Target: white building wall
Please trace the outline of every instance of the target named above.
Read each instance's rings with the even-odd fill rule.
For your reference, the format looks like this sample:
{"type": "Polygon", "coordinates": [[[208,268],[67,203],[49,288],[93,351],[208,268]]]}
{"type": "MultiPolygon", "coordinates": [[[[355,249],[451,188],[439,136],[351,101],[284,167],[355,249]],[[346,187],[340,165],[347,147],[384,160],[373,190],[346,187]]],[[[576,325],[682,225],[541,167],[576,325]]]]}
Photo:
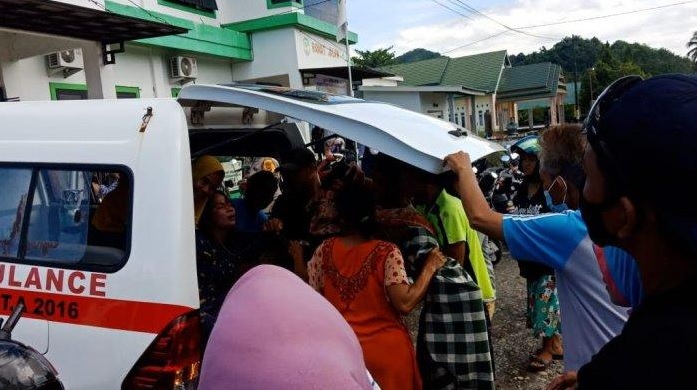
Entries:
{"type": "Polygon", "coordinates": [[[396,76],[395,77],[375,78],[367,79],[363,79],[362,84],[364,86],[381,86],[394,87],[398,86],[400,82],[404,81],[402,76],[396,76]]]}
{"type": "MultiPolygon", "coordinates": [[[[248,62],[236,62],[226,59],[181,53],[164,48],[146,47],[141,45],[127,44],[125,53],[116,54],[116,64],[105,67],[113,77],[115,85],[140,88],[140,97],[170,97],[174,88],[182,88],[182,83],[169,77],[169,65],[170,57],[177,54],[191,56],[197,59],[199,77],[193,83],[227,83],[235,81],[258,81],[265,80],[281,83],[290,87],[303,89],[303,82],[299,69],[346,66],[345,47],[331,39],[326,39],[291,27],[285,29],[257,32],[251,35],[254,61],[248,62]]],[[[18,61],[13,61],[13,49],[27,44],[28,35],[24,34],[15,42],[6,42],[2,39],[12,34],[0,32],[0,81],[2,81],[2,67],[13,68],[12,72],[4,72],[7,80],[11,76],[12,82],[5,80],[1,84],[7,87],[9,97],[17,96],[22,100],[50,100],[49,82],[77,84],[86,84],[84,70],[66,78],[60,73],[49,74],[44,53],[36,50],[28,55],[35,55],[18,61]]],[[[214,26],[235,21],[247,20],[290,11],[292,7],[285,7],[268,9],[266,0],[219,0],[217,18],[211,18],[171,7],[158,4],[158,0],[113,0],[130,7],[138,6],[148,10],[214,26]]],[[[104,0],[59,0],[68,3],[103,10],[104,0]]],[[[45,36],[45,40],[58,42],[66,39],[45,36]]],[[[78,44],[92,44],[90,41],[78,44]]],[[[40,44],[32,42],[33,47],[40,44]]],[[[112,78],[105,82],[112,83],[112,78]]]]}
{"type": "Polygon", "coordinates": [[[364,99],[389,103],[394,104],[409,110],[417,112],[421,112],[421,100],[419,92],[412,92],[408,93],[404,92],[369,91],[368,91],[363,92],[364,99]]]}
{"type": "MultiPolygon", "coordinates": [[[[50,92],[48,83],[49,79],[46,62],[44,57],[33,57],[24,59],[18,61],[19,71],[20,76],[19,81],[20,85],[20,96],[21,100],[50,100],[50,92]]],[[[9,97],[16,97],[12,92],[8,91],[9,97]]],[[[75,78],[77,76],[71,76],[69,79],[75,78]]]]}
{"type": "MultiPolygon", "coordinates": [[[[126,53],[117,54],[116,59],[116,64],[113,64],[117,86],[136,87],[140,88],[140,97],[166,97],[156,95],[155,88],[154,71],[162,73],[166,69],[153,69],[150,59],[152,53],[152,49],[130,45],[126,49],[126,53]]],[[[165,96],[172,96],[170,94],[165,96]]]]}
{"type": "Polygon", "coordinates": [[[260,18],[276,14],[292,12],[295,8],[289,6],[276,8],[267,8],[267,0],[221,0],[217,2],[219,9],[219,18],[222,24],[232,23],[260,18]]]}
{"type": "Polygon", "coordinates": [[[233,82],[232,64],[226,60],[220,60],[213,58],[199,58],[197,62],[199,75],[195,82],[198,83],[214,84],[225,83],[229,83],[233,82]]]}
{"type": "Polygon", "coordinates": [[[299,72],[295,71],[289,72],[290,69],[297,70],[298,68],[296,49],[296,38],[293,28],[283,29],[253,33],[251,37],[254,59],[252,62],[237,63],[233,65],[233,76],[236,81],[256,80],[257,79],[283,75],[289,75],[290,79],[290,87],[295,88],[302,88],[302,80],[299,72]]]}
{"type": "Polygon", "coordinates": [[[116,82],[118,86],[136,87],[140,88],[141,97],[171,97],[172,88],[179,88],[188,83],[201,83],[212,84],[229,83],[233,81],[230,61],[197,55],[198,77],[192,81],[172,79],[170,75],[170,57],[182,54],[173,51],[129,45],[126,53],[118,54],[114,68],[116,75],[116,82]]]}
{"type": "Polygon", "coordinates": [[[485,132],[485,114],[488,109],[492,116],[492,117],[496,115],[493,101],[491,95],[484,96],[475,96],[475,109],[474,116],[475,114],[476,132],[485,132]],[[480,110],[482,115],[480,117],[480,110]]]}
{"type": "Polygon", "coordinates": [[[441,119],[448,120],[449,116],[449,112],[447,100],[447,94],[441,93],[421,93],[421,108],[420,112],[437,117],[441,117],[441,119]]]}
{"type": "MultiPolygon", "coordinates": [[[[117,54],[116,64],[111,65],[115,73],[116,85],[140,88],[140,97],[171,97],[171,88],[182,88],[182,83],[169,77],[169,57],[177,54],[167,51],[129,45],[126,53],[117,54]]],[[[50,90],[49,83],[86,84],[85,74],[84,70],[65,78],[61,73],[49,74],[45,56],[41,55],[24,59],[19,61],[21,86],[21,93],[19,97],[24,101],[45,100],[50,100],[50,90]]],[[[233,81],[230,62],[213,58],[197,57],[199,76],[194,82],[215,84],[222,83],[229,83],[233,81]]]]}

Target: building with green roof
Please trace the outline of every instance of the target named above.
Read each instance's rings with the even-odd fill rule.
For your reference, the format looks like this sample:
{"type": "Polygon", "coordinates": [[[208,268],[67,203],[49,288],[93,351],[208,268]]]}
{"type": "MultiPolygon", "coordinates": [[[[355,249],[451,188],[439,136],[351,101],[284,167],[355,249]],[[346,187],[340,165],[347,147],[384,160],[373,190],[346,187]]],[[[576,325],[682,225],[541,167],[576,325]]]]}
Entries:
{"type": "Polygon", "coordinates": [[[360,89],[365,99],[385,101],[451,121],[465,128],[474,129],[479,133],[487,133],[504,128],[512,118],[517,123],[520,103],[545,101],[549,108],[547,116],[550,126],[564,121],[563,103],[567,92],[561,67],[551,63],[543,63],[512,67],[505,50],[501,50],[456,58],[441,57],[405,64],[401,64],[385,67],[380,70],[397,76],[380,79],[364,80],[360,89]]]}

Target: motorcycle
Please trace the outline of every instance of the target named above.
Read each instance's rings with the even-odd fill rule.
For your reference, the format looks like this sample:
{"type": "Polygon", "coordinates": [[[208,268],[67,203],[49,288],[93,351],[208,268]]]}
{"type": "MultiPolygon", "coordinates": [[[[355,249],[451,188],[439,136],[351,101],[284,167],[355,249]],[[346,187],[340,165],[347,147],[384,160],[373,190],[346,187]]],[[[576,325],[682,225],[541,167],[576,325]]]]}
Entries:
{"type": "Polygon", "coordinates": [[[517,168],[519,157],[520,156],[516,153],[502,155],[500,159],[503,166],[497,171],[498,178],[491,193],[491,203],[495,211],[505,214],[509,214],[515,211],[515,207],[513,201],[522,183],[524,176],[517,168]]]}
{"type": "MultiPolygon", "coordinates": [[[[513,204],[513,200],[521,186],[524,176],[517,168],[520,158],[517,153],[507,153],[500,156],[499,160],[497,165],[490,166],[482,165],[473,167],[481,190],[485,197],[491,208],[500,213],[507,214],[514,212],[515,208],[513,204]]],[[[491,260],[494,265],[498,264],[502,257],[503,242],[488,237],[483,248],[486,251],[493,253],[491,260]]]]}
{"type": "Polygon", "coordinates": [[[25,307],[23,303],[18,303],[2,327],[3,320],[0,319],[0,363],[0,389],[25,390],[65,390],[58,377],[57,371],[43,355],[31,347],[12,339],[12,331],[19,320],[25,307]]]}

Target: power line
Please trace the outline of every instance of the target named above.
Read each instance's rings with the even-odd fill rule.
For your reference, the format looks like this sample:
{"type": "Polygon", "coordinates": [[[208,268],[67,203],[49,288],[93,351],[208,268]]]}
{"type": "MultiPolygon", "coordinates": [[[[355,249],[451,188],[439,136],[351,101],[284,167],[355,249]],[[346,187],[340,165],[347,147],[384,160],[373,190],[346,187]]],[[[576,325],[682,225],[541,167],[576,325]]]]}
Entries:
{"type": "Polygon", "coordinates": [[[463,48],[486,40],[491,39],[496,37],[510,32],[509,30],[505,30],[496,34],[471,42],[468,43],[449,50],[447,51],[441,52],[441,54],[446,54],[463,48]]]}
{"type": "Polygon", "coordinates": [[[579,19],[563,21],[549,23],[537,25],[526,26],[520,27],[515,27],[518,29],[529,29],[541,27],[551,26],[585,21],[594,20],[612,17],[625,15],[654,10],[693,3],[697,2],[697,0],[689,0],[691,1],[686,1],[658,6],[617,13],[579,19]]]}
{"type": "Polygon", "coordinates": [[[94,4],[103,9],[104,11],[109,12],[110,12],[104,5],[100,3],[95,0],[88,0],[89,2],[94,4]]]}
{"type": "Polygon", "coordinates": [[[150,16],[155,19],[163,23],[171,26],[172,24],[170,23],[166,20],[162,18],[157,15],[152,13],[148,10],[136,3],[132,0],[128,0],[129,2],[150,16]]]}
{"type": "Polygon", "coordinates": [[[445,8],[465,18],[465,19],[472,20],[472,18],[468,15],[466,15],[458,11],[453,9],[446,5],[436,0],[430,0],[437,4],[444,8],[445,8]]]}
{"type": "MultiPolygon", "coordinates": [[[[471,9],[464,8],[472,14],[478,14],[483,16],[491,20],[507,29],[507,31],[512,31],[521,34],[543,39],[552,40],[559,40],[563,38],[550,37],[537,35],[523,31],[517,30],[499,22],[488,16],[471,7],[471,9]]],[[[472,16],[464,14],[436,0],[430,0],[433,2],[450,11],[459,15],[468,20],[472,20],[472,16]]],[[[469,6],[457,0],[460,4],[456,4],[453,0],[449,0],[451,4],[458,5],[461,7],[469,6]]],[[[492,38],[502,34],[496,34],[496,35],[486,38],[487,39],[492,38]]]]}
{"type": "Polygon", "coordinates": [[[562,38],[537,35],[520,30],[509,26],[485,14],[461,0],[450,0],[452,4],[452,2],[457,2],[463,8],[469,11],[474,14],[479,15],[511,31],[521,34],[528,35],[533,37],[538,38],[553,40],[558,40],[562,38]]]}

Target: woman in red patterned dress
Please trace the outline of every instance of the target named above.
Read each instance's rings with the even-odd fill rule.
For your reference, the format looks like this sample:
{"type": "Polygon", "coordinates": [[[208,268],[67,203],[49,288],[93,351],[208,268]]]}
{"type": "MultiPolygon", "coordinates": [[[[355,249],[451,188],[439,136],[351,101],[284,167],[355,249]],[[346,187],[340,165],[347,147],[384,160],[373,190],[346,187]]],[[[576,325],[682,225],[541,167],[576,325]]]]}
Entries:
{"type": "Polygon", "coordinates": [[[445,261],[445,256],[438,250],[430,252],[422,273],[414,283],[409,285],[401,253],[394,244],[372,238],[376,227],[375,216],[375,200],[373,194],[364,188],[351,186],[342,189],[337,195],[336,204],[342,227],[342,234],[324,241],[316,251],[308,266],[309,283],[337,308],[355,332],[361,345],[367,367],[383,390],[401,389],[421,389],[421,383],[412,342],[400,315],[409,313],[421,301],[433,276],[445,261]]]}

